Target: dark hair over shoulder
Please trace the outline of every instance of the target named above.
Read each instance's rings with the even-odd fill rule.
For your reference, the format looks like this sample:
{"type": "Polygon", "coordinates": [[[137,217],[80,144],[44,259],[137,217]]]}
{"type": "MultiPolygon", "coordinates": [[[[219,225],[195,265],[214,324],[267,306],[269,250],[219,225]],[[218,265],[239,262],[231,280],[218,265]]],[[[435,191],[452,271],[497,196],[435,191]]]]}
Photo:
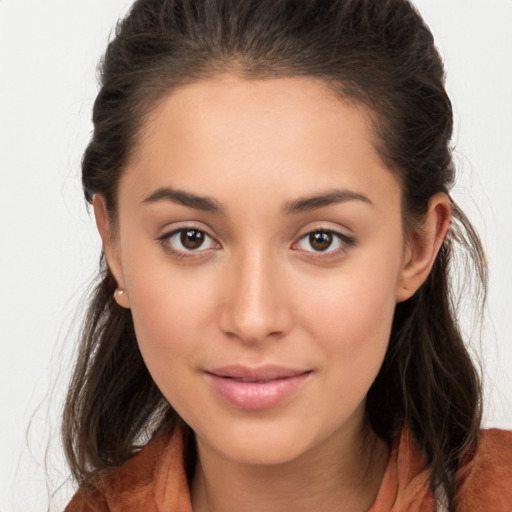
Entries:
{"type": "MultiPolygon", "coordinates": [[[[449,192],[454,176],[450,142],[453,124],[451,104],[444,87],[444,70],[430,31],[412,5],[404,0],[147,0],[138,0],[118,26],[100,67],[100,89],[93,110],[94,132],[83,158],[83,184],[87,201],[96,193],[104,197],[114,226],[116,219],[116,193],[120,175],[137,146],[145,120],[162,98],[181,85],[229,71],[247,79],[298,76],[317,77],[343,98],[365,107],[372,120],[376,147],[384,163],[401,181],[404,197],[403,216],[406,232],[412,233],[426,211],[430,197],[440,191],[449,192]]],[[[487,267],[478,237],[464,214],[453,204],[454,222],[426,282],[412,298],[397,305],[388,352],[383,365],[367,396],[367,416],[371,426],[384,439],[390,441],[406,423],[425,452],[432,472],[432,488],[443,485],[450,502],[454,494],[454,474],[464,449],[476,443],[481,417],[481,385],[457,324],[449,275],[450,261],[455,248],[469,256],[485,293],[487,267]]],[[[130,458],[135,446],[160,428],[172,428],[178,418],[152,380],[139,353],[130,312],[118,307],[112,297],[116,284],[102,256],[99,282],[94,291],[84,323],[80,351],[65,406],[63,424],[64,444],[74,477],[83,485],[130,458]]]]}

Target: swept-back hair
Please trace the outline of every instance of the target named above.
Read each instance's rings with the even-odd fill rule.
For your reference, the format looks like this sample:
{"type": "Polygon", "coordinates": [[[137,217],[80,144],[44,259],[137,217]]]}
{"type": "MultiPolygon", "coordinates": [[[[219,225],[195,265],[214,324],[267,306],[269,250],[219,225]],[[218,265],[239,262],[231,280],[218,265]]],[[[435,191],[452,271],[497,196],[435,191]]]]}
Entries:
{"type": "MultiPolygon", "coordinates": [[[[455,178],[450,145],[453,124],[451,104],[444,87],[444,69],[430,31],[412,5],[407,0],[138,0],[119,25],[100,66],[100,89],[93,110],[94,131],[82,161],[84,195],[90,203],[94,194],[102,195],[114,226],[117,218],[117,185],[124,168],[137,149],[147,117],[178,86],[224,73],[233,73],[248,80],[298,76],[319,78],[343,100],[365,107],[372,121],[375,148],[389,170],[397,176],[402,187],[404,232],[412,234],[426,213],[429,200],[437,191],[449,192],[455,178]]],[[[433,489],[442,484],[450,502],[454,495],[454,473],[464,450],[476,444],[481,416],[481,394],[479,378],[466,348],[455,315],[449,275],[450,261],[455,249],[467,255],[485,292],[486,278],[485,260],[478,237],[462,211],[453,203],[453,224],[427,280],[412,298],[396,306],[389,348],[380,371],[366,398],[367,421],[379,436],[390,442],[405,423],[427,455],[433,489]]],[[[118,307],[112,297],[116,284],[102,256],[98,281],[85,318],[79,354],[64,410],[63,425],[64,444],[73,475],[80,485],[86,485],[103,473],[126,462],[136,446],[161,428],[173,428],[178,417],[151,379],[138,349],[130,311],[118,307]]]]}

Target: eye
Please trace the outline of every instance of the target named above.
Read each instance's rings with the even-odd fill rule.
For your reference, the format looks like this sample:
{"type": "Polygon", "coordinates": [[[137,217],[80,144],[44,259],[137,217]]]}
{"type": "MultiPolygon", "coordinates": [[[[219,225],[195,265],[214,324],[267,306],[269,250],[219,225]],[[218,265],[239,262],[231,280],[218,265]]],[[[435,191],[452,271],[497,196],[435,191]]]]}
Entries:
{"type": "Polygon", "coordinates": [[[159,240],[165,247],[173,252],[178,254],[198,252],[218,247],[218,243],[204,231],[193,227],[187,227],[175,230],[159,238],[159,240]]]}
{"type": "Polygon", "coordinates": [[[310,232],[300,238],[296,245],[300,250],[317,253],[327,253],[331,255],[345,251],[348,247],[354,245],[356,240],[343,234],[332,230],[325,230],[322,229],[310,232]]]}

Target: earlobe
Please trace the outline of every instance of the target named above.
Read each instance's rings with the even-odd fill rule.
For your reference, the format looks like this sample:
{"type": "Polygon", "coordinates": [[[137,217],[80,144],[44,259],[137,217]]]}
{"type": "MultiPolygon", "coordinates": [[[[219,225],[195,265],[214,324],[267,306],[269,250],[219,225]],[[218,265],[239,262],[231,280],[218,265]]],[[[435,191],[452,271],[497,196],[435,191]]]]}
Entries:
{"type": "Polygon", "coordinates": [[[408,242],[403,266],[397,287],[396,302],[401,302],[410,298],[419,288],[428,277],[442,244],[450,228],[452,207],[449,196],[445,193],[437,193],[430,199],[428,210],[423,223],[417,231],[413,234],[408,242]]]}
{"type": "Polygon", "coordinates": [[[126,308],[130,307],[128,295],[126,290],[118,244],[113,232],[109,214],[103,197],[97,194],[93,195],[93,208],[97,227],[102,241],[104,253],[109,267],[117,283],[118,287],[114,294],[114,298],[119,305],[126,308]]]}
{"type": "Polygon", "coordinates": [[[118,288],[117,288],[113,295],[114,299],[117,303],[120,306],[129,309],[130,307],[129,299],[127,294],[125,290],[118,288]]]}

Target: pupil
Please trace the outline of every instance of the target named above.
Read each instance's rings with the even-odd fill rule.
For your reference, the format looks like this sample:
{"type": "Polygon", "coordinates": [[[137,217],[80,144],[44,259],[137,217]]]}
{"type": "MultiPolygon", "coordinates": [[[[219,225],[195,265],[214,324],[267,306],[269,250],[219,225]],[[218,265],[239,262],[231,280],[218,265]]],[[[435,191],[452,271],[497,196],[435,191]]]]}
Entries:
{"type": "Polygon", "coordinates": [[[201,231],[195,230],[190,230],[181,232],[181,242],[183,246],[189,249],[195,249],[201,246],[204,240],[204,235],[201,231]]]}
{"type": "Polygon", "coordinates": [[[327,232],[318,232],[310,235],[310,243],[312,247],[319,251],[323,251],[329,248],[332,243],[332,234],[327,232]]]}

